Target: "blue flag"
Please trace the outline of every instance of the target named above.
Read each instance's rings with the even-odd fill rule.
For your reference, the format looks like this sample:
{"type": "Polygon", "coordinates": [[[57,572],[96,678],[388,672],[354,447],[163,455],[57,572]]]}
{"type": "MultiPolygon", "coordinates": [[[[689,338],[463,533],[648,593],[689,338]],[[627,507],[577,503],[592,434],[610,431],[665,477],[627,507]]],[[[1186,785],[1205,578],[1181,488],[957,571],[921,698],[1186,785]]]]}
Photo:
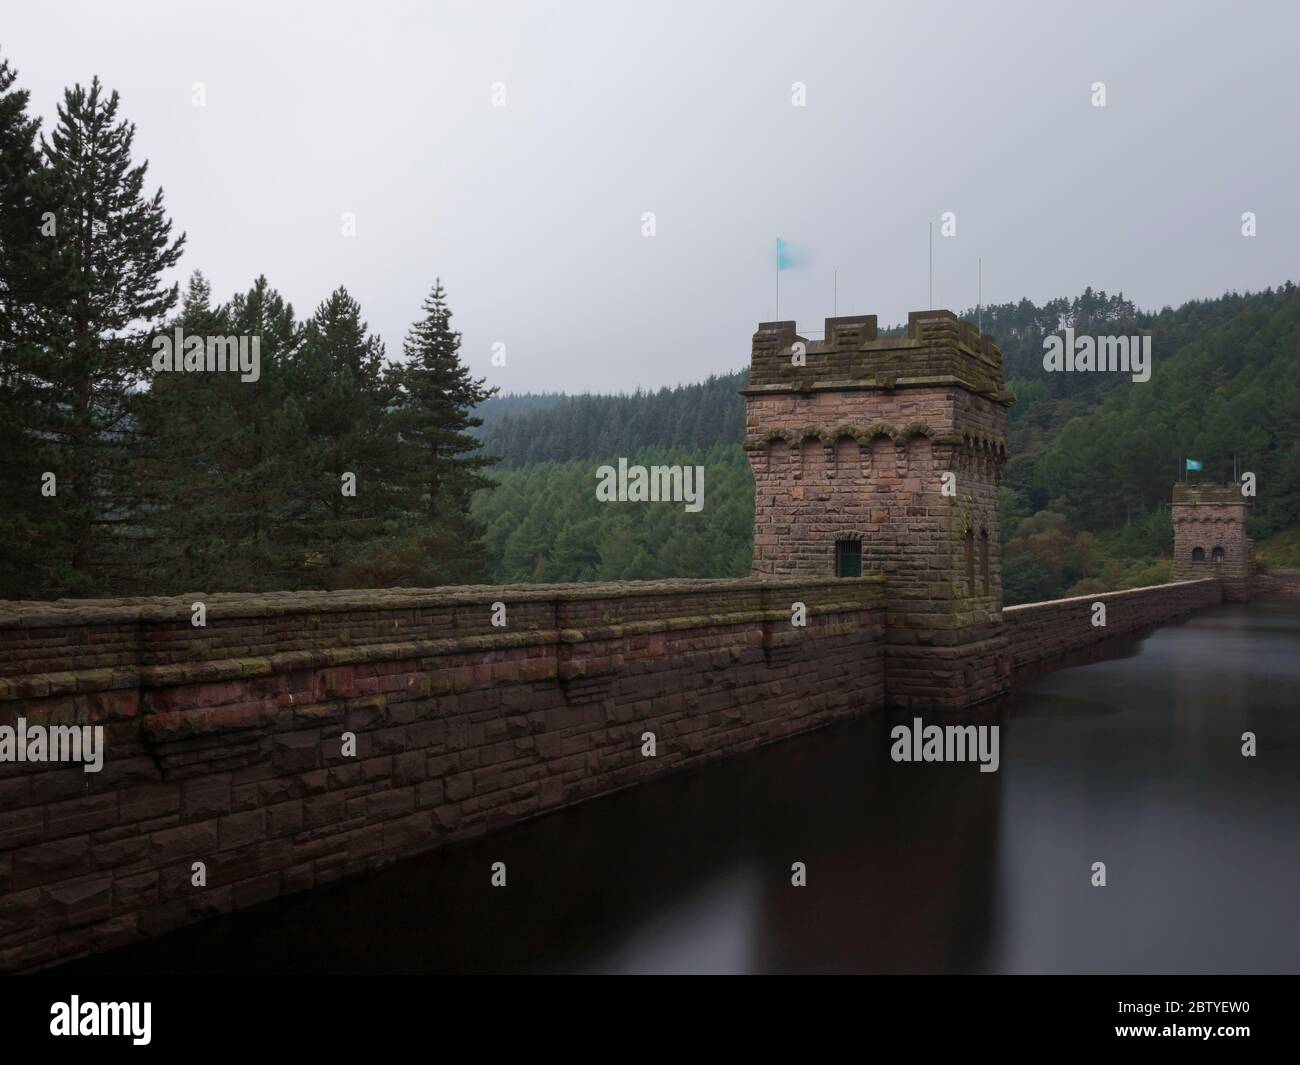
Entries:
{"type": "Polygon", "coordinates": [[[1202,463],[1198,460],[1188,458],[1186,461],[1186,471],[1202,471],[1202,463]]]}
{"type": "Polygon", "coordinates": [[[802,249],[780,238],[776,238],[776,259],[778,271],[798,268],[806,264],[807,256],[802,249]]]}

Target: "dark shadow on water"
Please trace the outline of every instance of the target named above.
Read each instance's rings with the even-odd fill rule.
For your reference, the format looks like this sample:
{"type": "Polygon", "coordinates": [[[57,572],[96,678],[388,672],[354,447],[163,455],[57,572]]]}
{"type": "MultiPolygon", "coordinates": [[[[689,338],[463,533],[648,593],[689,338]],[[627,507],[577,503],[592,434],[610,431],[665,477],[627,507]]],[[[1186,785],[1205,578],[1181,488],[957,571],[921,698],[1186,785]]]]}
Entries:
{"type": "Polygon", "coordinates": [[[1040,701],[1027,706],[1017,706],[1016,719],[1036,717],[1049,717],[1058,719],[1098,717],[1119,714],[1123,712],[1121,707],[1105,700],[1082,697],[1060,696],[1050,701],[1040,701]]]}
{"type": "Polygon", "coordinates": [[[370,972],[577,971],[963,971],[979,964],[988,947],[995,862],[999,774],[980,774],[976,765],[897,765],[889,760],[888,718],[878,715],[797,738],[733,761],[672,776],[312,892],[189,928],[69,967],[78,971],[370,972]],[[490,867],[495,860],[507,863],[507,887],[490,887],[490,867]],[[807,867],[807,888],[791,886],[794,862],[807,867]]]}

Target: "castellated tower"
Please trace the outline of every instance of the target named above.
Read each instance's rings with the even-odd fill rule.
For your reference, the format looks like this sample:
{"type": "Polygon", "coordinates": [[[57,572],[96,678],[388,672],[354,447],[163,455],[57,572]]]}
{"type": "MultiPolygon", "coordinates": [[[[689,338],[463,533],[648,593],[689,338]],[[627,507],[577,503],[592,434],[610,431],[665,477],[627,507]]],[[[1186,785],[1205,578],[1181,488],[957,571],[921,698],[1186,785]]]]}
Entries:
{"type": "Polygon", "coordinates": [[[1221,580],[1226,601],[1248,601],[1251,596],[1253,568],[1253,543],[1245,534],[1249,503],[1237,485],[1224,486],[1179,484],[1174,487],[1171,511],[1174,531],[1173,580],[1188,580],[1212,577],[1221,580]]]}
{"type": "Polygon", "coordinates": [[[824,340],[810,342],[797,335],[795,322],[762,323],[754,335],[747,399],[746,447],[756,482],[753,575],[884,576],[887,596],[886,691],[891,706],[956,708],[1006,691],[1010,669],[1000,625],[1002,604],[997,491],[1006,454],[1006,412],[1013,399],[1003,388],[1001,353],[993,341],[945,309],[910,313],[906,336],[879,337],[875,315],[826,319],[824,340]]]}

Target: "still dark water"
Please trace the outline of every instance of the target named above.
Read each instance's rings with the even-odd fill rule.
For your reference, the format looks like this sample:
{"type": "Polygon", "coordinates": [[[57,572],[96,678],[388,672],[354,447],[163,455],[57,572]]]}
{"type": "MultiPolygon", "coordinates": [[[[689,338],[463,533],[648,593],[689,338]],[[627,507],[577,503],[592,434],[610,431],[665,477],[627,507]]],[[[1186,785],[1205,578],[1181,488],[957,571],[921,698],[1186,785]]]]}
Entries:
{"type": "Polygon", "coordinates": [[[889,726],[912,715],[881,716],[805,736],[741,759],[652,783],[324,889],[202,925],[69,967],[82,972],[501,972],[1300,972],[1300,603],[1265,603],[1210,610],[1119,647],[1115,658],[1042,676],[981,719],[1001,724],[1001,769],[982,775],[975,764],[895,764],[889,759],[889,726]],[[490,865],[507,862],[508,887],[490,887],[490,865]],[[791,887],[791,862],[807,864],[808,887],[791,887]],[[1258,735],[1258,757],[1241,757],[1241,734],[1258,735]],[[1094,861],[1106,862],[1107,887],[1089,884],[1094,861]]]}

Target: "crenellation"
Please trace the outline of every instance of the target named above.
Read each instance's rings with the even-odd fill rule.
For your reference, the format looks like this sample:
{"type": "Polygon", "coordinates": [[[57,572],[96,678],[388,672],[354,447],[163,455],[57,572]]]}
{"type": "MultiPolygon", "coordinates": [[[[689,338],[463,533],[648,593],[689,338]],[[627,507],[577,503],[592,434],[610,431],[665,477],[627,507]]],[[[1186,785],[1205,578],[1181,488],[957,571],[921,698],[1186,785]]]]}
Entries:
{"type": "Polygon", "coordinates": [[[827,318],[823,339],[810,341],[798,334],[795,322],[761,323],[753,338],[749,386],[744,391],[746,395],[789,392],[806,397],[825,391],[887,390],[949,386],[964,388],[1006,407],[1013,400],[1002,388],[1002,357],[994,340],[945,310],[910,313],[906,336],[879,336],[875,316],[827,318]]]}

